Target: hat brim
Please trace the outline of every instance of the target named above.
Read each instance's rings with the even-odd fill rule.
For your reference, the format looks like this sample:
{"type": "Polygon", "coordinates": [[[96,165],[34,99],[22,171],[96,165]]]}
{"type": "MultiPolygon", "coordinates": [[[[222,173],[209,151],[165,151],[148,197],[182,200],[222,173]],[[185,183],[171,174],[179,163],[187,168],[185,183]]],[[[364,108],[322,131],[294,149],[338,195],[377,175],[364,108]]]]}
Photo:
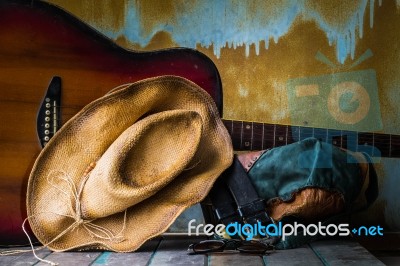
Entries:
{"type": "Polygon", "coordinates": [[[30,225],[38,240],[53,250],[60,251],[81,248],[97,248],[123,252],[133,251],[140,247],[145,241],[164,232],[185,209],[201,201],[208,193],[218,176],[231,164],[233,153],[230,137],[220,118],[216,107],[211,97],[197,85],[183,78],[172,76],[164,76],[141,81],[106,95],[85,107],[59,130],[49,142],[37,158],[28,181],[27,200],[27,209],[30,225]],[[122,238],[118,239],[103,237],[103,233],[89,229],[82,224],[73,225],[76,221],[76,200],[70,191],[71,187],[80,188],[84,180],[83,174],[89,165],[99,159],[125,129],[148,115],[169,110],[181,110],[194,111],[200,115],[203,126],[201,138],[193,159],[196,165],[181,173],[151,196],[122,211],[90,222],[98,228],[105,229],[116,235],[123,229],[122,238]]]}

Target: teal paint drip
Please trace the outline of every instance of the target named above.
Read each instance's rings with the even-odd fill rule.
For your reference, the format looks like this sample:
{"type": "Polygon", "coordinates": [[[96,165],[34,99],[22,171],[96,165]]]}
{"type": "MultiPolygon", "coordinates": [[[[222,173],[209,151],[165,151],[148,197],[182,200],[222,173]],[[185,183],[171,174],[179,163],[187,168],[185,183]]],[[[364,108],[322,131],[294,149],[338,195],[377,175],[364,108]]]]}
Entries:
{"type": "MultiPolygon", "coordinates": [[[[337,61],[343,65],[349,56],[354,59],[357,38],[363,38],[364,20],[365,11],[369,8],[370,16],[369,25],[372,29],[373,23],[375,0],[360,0],[358,8],[347,21],[343,21],[341,28],[328,24],[320,14],[307,8],[304,0],[295,1],[284,0],[271,5],[271,10],[262,10],[263,0],[252,1],[253,7],[251,11],[246,8],[245,2],[230,0],[176,1],[175,16],[168,21],[161,21],[153,26],[151,30],[145,30],[141,18],[140,9],[135,0],[129,0],[126,4],[124,25],[122,29],[117,30],[101,29],[109,38],[116,39],[122,35],[131,42],[146,47],[157,32],[161,31],[168,32],[172,38],[179,46],[195,48],[199,45],[206,48],[213,47],[213,51],[218,59],[221,54],[221,49],[227,47],[235,49],[239,47],[245,47],[245,53],[247,57],[252,52],[250,48],[253,44],[255,48],[254,54],[258,55],[260,51],[260,42],[264,41],[267,50],[271,39],[275,43],[288,32],[297,17],[301,16],[305,20],[314,20],[319,28],[325,32],[329,45],[335,46],[337,61]]],[[[378,1],[380,6],[383,1],[378,1]]]]}

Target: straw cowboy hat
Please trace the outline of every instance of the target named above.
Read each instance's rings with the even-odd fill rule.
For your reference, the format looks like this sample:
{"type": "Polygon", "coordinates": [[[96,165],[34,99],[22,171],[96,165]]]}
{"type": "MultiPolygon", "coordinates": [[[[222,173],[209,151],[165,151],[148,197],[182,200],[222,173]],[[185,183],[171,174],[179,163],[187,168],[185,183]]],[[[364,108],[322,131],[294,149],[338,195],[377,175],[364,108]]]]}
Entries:
{"type": "Polygon", "coordinates": [[[178,215],[188,207],[201,201],[208,193],[217,177],[230,165],[233,157],[233,151],[230,138],[220,118],[216,107],[211,97],[199,87],[191,82],[182,78],[173,76],[164,76],[141,81],[112,92],[86,106],[59,130],[41,152],[34,165],[28,181],[27,200],[28,219],[32,230],[41,243],[56,251],[63,251],[71,249],[105,249],[122,252],[134,251],[147,240],[162,233],[171,225],[178,215]]]}

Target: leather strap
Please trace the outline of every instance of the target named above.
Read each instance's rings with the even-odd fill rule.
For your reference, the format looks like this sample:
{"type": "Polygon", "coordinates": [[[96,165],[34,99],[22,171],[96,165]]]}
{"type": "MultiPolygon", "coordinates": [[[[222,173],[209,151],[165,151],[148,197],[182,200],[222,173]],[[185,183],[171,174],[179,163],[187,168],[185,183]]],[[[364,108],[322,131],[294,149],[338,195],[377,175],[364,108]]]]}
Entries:
{"type": "Polygon", "coordinates": [[[217,180],[209,194],[215,215],[218,221],[219,221],[226,225],[230,223],[236,222],[240,222],[241,218],[237,210],[237,205],[227,186],[225,182],[226,177],[224,172],[221,177],[217,180]]]}
{"type": "Polygon", "coordinates": [[[245,170],[236,156],[235,155],[232,165],[226,170],[224,172],[215,184],[210,193],[210,198],[218,219],[225,224],[235,222],[253,224],[260,222],[263,224],[270,224],[272,221],[266,212],[266,206],[264,201],[260,199],[245,170]]]}

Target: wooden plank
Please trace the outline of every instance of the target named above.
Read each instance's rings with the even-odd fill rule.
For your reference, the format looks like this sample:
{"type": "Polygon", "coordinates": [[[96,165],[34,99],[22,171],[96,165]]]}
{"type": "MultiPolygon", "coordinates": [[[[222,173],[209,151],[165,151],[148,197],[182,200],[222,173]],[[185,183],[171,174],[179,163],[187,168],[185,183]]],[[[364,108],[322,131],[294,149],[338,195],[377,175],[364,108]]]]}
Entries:
{"type": "Polygon", "coordinates": [[[128,253],[119,253],[106,251],[101,254],[91,265],[95,265],[100,266],[100,265],[109,266],[113,265],[124,266],[128,266],[135,265],[139,266],[148,264],[150,259],[156,250],[157,247],[160,243],[161,239],[159,238],[147,242],[138,250],[134,252],[128,253]]]}
{"type": "Polygon", "coordinates": [[[206,238],[189,238],[186,236],[185,238],[175,239],[164,238],[161,242],[157,250],[150,260],[149,265],[155,265],[153,266],[163,265],[167,266],[169,265],[173,266],[178,265],[199,265],[203,266],[207,258],[206,255],[187,255],[187,247],[191,244],[202,240],[206,238]]]}
{"type": "MultiPolygon", "coordinates": [[[[69,251],[67,252],[54,252],[44,258],[44,259],[58,264],[59,265],[68,266],[72,266],[83,265],[81,266],[89,265],[94,261],[101,255],[101,252],[96,252],[98,251],[91,252],[69,251]]],[[[49,264],[43,262],[39,262],[39,263],[34,265],[45,266],[49,266],[49,264]]]]}
{"type": "Polygon", "coordinates": [[[256,266],[260,266],[264,265],[262,256],[244,254],[235,252],[236,253],[228,252],[230,251],[226,251],[222,253],[218,253],[210,254],[208,257],[207,265],[210,266],[228,265],[233,266],[242,266],[247,265],[256,266]]]}
{"type": "Polygon", "coordinates": [[[357,242],[361,244],[363,246],[368,250],[372,251],[372,253],[376,251],[400,251],[400,232],[386,232],[385,231],[384,236],[377,237],[365,236],[357,236],[357,242]]]}
{"type": "MultiPolygon", "coordinates": [[[[205,237],[190,238],[184,237],[180,238],[175,236],[166,237],[162,240],[160,238],[149,241],[142,246],[138,251],[130,253],[98,252],[51,252],[47,248],[36,252],[40,258],[52,261],[61,265],[119,265],[123,266],[128,265],[212,265],[282,265],[305,265],[309,266],[318,265],[367,265],[371,266],[384,264],[375,257],[353,239],[332,239],[315,242],[296,249],[282,250],[273,251],[270,255],[262,257],[231,252],[217,253],[208,255],[187,255],[187,248],[189,244],[203,240],[205,237]]],[[[48,265],[37,260],[33,255],[29,247],[19,248],[27,252],[5,256],[0,256],[0,265],[48,265]]],[[[390,261],[398,261],[398,256],[392,256],[390,261]]],[[[1,249],[2,250],[16,250],[17,248],[1,249]]]]}
{"type": "Polygon", "coordinates": [[[277,250],[269,255],[263,257],[265,265],[285,265],[289,266],[300,265],[315,266],[320,265],[324,265],[309,246],[306,245],[295,249],[277,250]]]}
{"type": "Polygon", "coordinates": [[[395,251],[391,250],[389,251],[380,251],[372,252],[372,254],[386,265],[400,265],[400,252],[399,250],[395,251]]]}
{"type": "Polygon", "coordinates": [[[344,238],[342,239],[333,239],[314,242],[309,245],[313,250],[317,256],[319,256],[323,263],[327,265],[359,265],[380,266],[385,265],[354,240],[349,238],[344,238]]]}
{"type": "MultiPolygon", "coordinates": [[[[38,261],[34,256],[30,247],[23,247],[19,248],[13,248],[1,249],[2,252],[5,251],[21,250],[26,252],[10,255],[4,256],[0,256],[0,265],[4,266],[13,265],[32,265],[38,262],[38,261]]],[[[45,257],[51,253],[51,251],[46,248],[47,249],[42,249],[38,251],[36,251],[37,256],[41,258],[45,257]]]]}

